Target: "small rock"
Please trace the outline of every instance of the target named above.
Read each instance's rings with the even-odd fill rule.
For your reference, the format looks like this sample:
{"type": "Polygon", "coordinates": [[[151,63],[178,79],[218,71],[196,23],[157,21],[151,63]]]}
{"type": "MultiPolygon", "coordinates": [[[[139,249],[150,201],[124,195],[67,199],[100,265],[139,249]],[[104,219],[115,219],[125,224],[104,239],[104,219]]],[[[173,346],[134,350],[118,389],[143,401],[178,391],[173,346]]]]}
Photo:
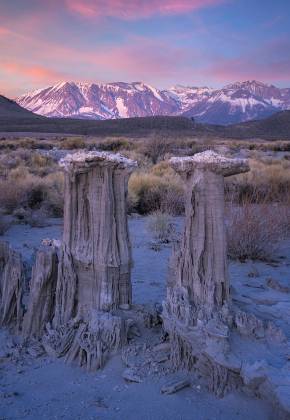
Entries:
{"type": "Polygon", "coordinates": [[[141,377],[137,374],[136,370],[132,368],[127,368],[129,369],[125,369],[122,375],[123,379],[125,379],[127,381],[132,382],[141,383],[142,381],[141,377]]]}
{"type": "Polygon", "coordinates": [[[166,394],[171,394],[177,392],[182,389],[190,386],[190,381],[187,379],[182,379],[178,380],[174,380],[164,385],[161,389],[161,393],[166,394]]]}
{"type": "Polygon", "coordinates": [[[153,351],[157,351],[156,352],[160,351],[167,352],[167,351],[170,352],[170,349],[171,347],[169,342],[162,342],[164,343],[157,344],[157,345],[153,347],[153,351]]]}
{"type": "Polygon", "coordinates": [[[131,308],[130,304],[120,304],[119,307],[121,310],[130,310],[131,308]]]}
{"type": "Polygon", "coordinates": [[[273,289],[283,293],[289,293],[290,291],[290,287],[286,286],[282,284],[277,280],[270,277],[266,279],[266,282],[267,286],[273,289]]]}
{"type": "Polygon", "coordinates": [[[251,388],[257,388],[260,384],[266,380],[267,361],[263,360],[259,360],[261,361],[257,361],[252,364],[249,363],[245,363],[242,368],[241,372],[244,383],[251,388]]]}

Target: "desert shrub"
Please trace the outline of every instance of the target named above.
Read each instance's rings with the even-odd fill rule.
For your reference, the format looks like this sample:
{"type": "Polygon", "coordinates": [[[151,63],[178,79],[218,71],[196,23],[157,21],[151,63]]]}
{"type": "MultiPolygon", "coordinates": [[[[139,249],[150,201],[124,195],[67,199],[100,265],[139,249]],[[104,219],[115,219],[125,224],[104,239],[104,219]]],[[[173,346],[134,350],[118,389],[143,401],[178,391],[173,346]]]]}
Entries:
{"type": "Polygon", "coordinates": [[[15,182],[7,181],[2,181],[0,187],[0,200],[1,206],[6,213],[9,214],[13,212],[19,205],[22,201],[23,195],[24,193],[19,184],[18,186],[15,182]]]}
{"type": "Polygon", "coordinates": [[[28,177],[30,176],[29,171],[27,167],[21,165],[15,168],[10,170],[9,174],[9,178],[11,181],[15,181],[15,183],[22,181],[28,177]]]}
{"type": "Polygon", "coordinates": [[[62,215],[63,209],[63,174],[59,171],[46,175],[48,176],[41,177],[31,174],[26,167],[20,166],[19,167],[11,170],[7,179],[2,181],[0,185],[0,200],[3,210],[7,213],[12,213],[20,209],[28,210],[29,209],[36,210],[45,207],[49,214],[53,216],[58,216],[62,215]]]}
{"type": "Polygon", "coordinates": [[[150,173],[156,176],[161,177],[174,178],[175,176],[175,172],[173,168],[171,168],[171,167],[167,161],[162,161],[152,167],[150,171],[150,173]]]}
{"type": "Polygon", "coordinates": [[[32,167],[37,167],[42,168],[47,166],[51,163],[51,159],[47,156],[44,155],[40,153],[33,153],[31,159],[31,163],[32,167]]]}
{"type": "Polygon", "coordinates": [[[161,197],[163,196],[166,189],[166,185],[164,183],[161,178],[155,176],[147,173],[133,173],[129,180],[129,201],[134,204],[135,209],[138,213],[145,214],[160,209],[161,203],[161,197]]]}
{"type": "Polygon", "coordinates": [[[97,147],[99,150],[117,152],[123,150],[128,150],[132,147],[132,143],[127,140],[128,139],[119,138],[111,139],[109,138],[104,140],[104,141],[97,144],[97,147]]]}
{"type": "Polygon", "coordinates": [[[27,137],[25,138],[23,138],[18,141],[17,147],[21,147],[26,149],[30,149],[35,148],[36,144],[35,139],[27,137]]]}
{"type": "Polygon", "coordinates": [[[40,209],[41,207],[45,208],[48,214],[52,216],[61,216],[63,212],[63,190],[64,186],[63,181],[63,174],[59,171],[40,178],[36,177],[30,184],[25,184],[26,196],[26,206],[31,209],[40,209]]]}
{"type": "Polygon", "coordinates": [[[289,234],[290,212],[288,206],[270,203],[256,204],[252,199],[246,199],[238,206],[233,203],[228,203],[227,208],[227,227],[228,249],[229,256],[234,259],[238,259],[243,260],[247,259],[268,260],[272,259],[280,241],[289,234]]]}
{"type": "Polygon", "coordinates": [[[183,214],[185,209],[184,196],[184,192],[182,188],[178,187],[174,187],[166,190],[166,191],[162,197],[160,207],[161,211],[166,212],[171,215],[176,216],[181,215],[183,214]]]}
{"type": "Polygon", "coordinates": [[[86,145],[84,139],[80,137],[66,137],[68,138],[64,138],[61,143],[61,147],[64,149],[72,150],[73,149],[85,148],[86,145]]]}
{"type": "Polygon", "coordinates": [[[30,214],[26,217],[25,222],[29,224],[32,227],[46,227],[47,225],[47,219],[49,215],[45,208],[41,208],[37,210],[29,213],[30,214]]]}
{"type": "Polygon", "coordinates": [[[236,202],[242,203],[245,200],[253,200],[257,203],[272,202],[284,202],[290,195],[290,163],[286,160],[276,160],[270,159],[261,161],[250,159],[250,164],[251,172],[237,176],[227,178],[226,185],[226,190],[227,196],[235,197],[236,202]]]}
{"type": "Polygon", "coordinates": [[[151,167],[152,167],[152,164],[149,158],[143,155],[140,151],[133,149],[129,150],[122,150],[121,153],[126,157],[133,160],[137,161],[138,165],[138,168],[141,170],[149,172],[151,167]]]}
{"type": "Polygon", "coordinates": [[[162,243],[169,243],[172,238],[175,231],[173,223],[171,221],[171,217],[167,214],[160,211],[156,211],[150,215],[147,224],[147,228],[152,235],[153,235],[154,239],[162,243]]]}
{"type": "Polygon", "coordinates": [[[44,190],[43,185],[41,182],[37,183],[31,185],[31,188],[27,188],[26,192],[27,194],[27,203],[28,207],[32,209],[36,209],[40,208],[45,198],[45,188],[44,190]]]}
{"type": "Polygon", "coordinates": [[[45,188],[46,193],[45,198],[43,205],[47,210],[49,215],[51,215],[55,217],[59,217],[63,215],[64,193],[64,177],[62,172],[58,171],[58,172],[53,173],[44,178],[45,188]]]}
{"type": "Polygon", "coordinates": [[[171,139],[159,133],[152,134],[144,143],[143,149],[143,153],[152,160],[153,164],[156,164],[158,161],[163,159],[166,153],[171,151],[172,147],[172,143],[171,139]]]}
{"type": "Polygon", "coordinates": [[[135,211],[142,214],[151,213],[157,210],[161,210],[174,215],[182,212],[184,207],[183,200],[183,190],[181,181],[176,174],[172,174],[171,171],[166,172],[163,162],[159,167],[153,167],[151,172],[137,172],[133,173],[129,180],[129,202],[131,207],[133,207],[135,211]]]}

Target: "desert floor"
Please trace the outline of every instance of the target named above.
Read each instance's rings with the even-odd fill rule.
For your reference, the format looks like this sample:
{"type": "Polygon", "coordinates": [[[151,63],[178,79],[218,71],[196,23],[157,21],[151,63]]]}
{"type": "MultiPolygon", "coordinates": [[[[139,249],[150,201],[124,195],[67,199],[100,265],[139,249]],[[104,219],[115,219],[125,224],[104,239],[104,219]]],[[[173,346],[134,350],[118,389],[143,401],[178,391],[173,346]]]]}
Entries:
{"type": "MultiPolygon", "coordinates": [[[[55,360],[43,355],[36,358],[28,354],[16,356],[15,350],[19,339],[2,330],[0,336],[0,419],[87,419],[146,420],[206,420],[221,419],[226,420],[237,419],[258,420],[277,419],[273,408],[266,402],[241,392],[234,392],[222,398],[217,398],[208,392],[199,376],[190,375],[191,386],[171,395],[163,395],[160,391],[162,385],[172,378],[183,377],[185,373],[170,373],[163,362],[153,364],[153,369],[140,368],[141,383],[126,382],[122,376],[125,367],[120,354],[115,355],[106,365],[104,369],[94,373],[88,373],[78,367],[66,365],[62,360],[55,360]]],[[[230,262],[230,269],[233,300],[241,307],[274,320],[284,329],[283,314],[290,313],[289,295],[266,287],[266,279],[271,277],[281,282],[289,281],[290,271],[290,243],[283,243],[273,262],[230,262]]],[[[135,304],[150,306],[161,303],[165,296],[168,261],[171,253],[171,244],[157,246],[147,228],[148,221],[146,217],[129,217],[129,226],[133,251],[134,267],[132,272],[133,298],[135,304]]],[[[1,239],[9,241],[12,247],[21,252],[26,261],[31,264],[34,252],[44,238],[61,238],[62,219],[50,219],[46,228],[32,228],[26,225],[13,225],[1,239]]],[[[160,341],[161,330],[157,327],[148,330],[140,337],[136,337],[135,344],[140,349],[140,358],[160,341]]],[[[173,218],[177,231],[181,230],[183,218],[173,218]]],[[[275,354],[270,354],[266,357],[275,359],[275,354]]],[[[251,351],[258,352],[259,348],[252,347],[251,351]]]]}

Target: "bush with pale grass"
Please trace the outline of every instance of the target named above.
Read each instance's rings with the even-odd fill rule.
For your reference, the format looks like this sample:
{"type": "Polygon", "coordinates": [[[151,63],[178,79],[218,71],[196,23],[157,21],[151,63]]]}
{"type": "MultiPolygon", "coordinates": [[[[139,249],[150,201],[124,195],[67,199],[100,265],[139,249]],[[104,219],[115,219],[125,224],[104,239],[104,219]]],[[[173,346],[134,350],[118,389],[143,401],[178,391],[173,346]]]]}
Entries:
{"type": "Polygon", "coordinates": [[[273,259],[281,240],[285,239],[289,235],[290,219],[290,210],[289,205],[268,203],[259,204],[255,203],[248,199],[244,201],[238,206],[232,203],[227,203],[227,229],[228,253],[231,258],[243,260],[247,259],[260,260],[269,260],[273,259]]]}
{"type": "Polygon", "coordinates": [[[156,211],[150,215],[147,224],[147,228],[152,235],[154,239],[161,243],[169,243],[173,238],[175,231],[174,226],[169,215],[160,211],[156,211]]]}

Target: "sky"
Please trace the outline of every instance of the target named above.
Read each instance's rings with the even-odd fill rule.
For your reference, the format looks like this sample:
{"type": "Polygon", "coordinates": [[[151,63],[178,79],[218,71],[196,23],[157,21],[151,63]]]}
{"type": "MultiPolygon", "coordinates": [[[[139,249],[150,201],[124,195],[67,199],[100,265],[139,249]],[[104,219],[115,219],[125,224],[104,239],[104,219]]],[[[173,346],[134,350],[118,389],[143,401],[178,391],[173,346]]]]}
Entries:
{"type": "Polygon", "coordinates": [[[142,81],[162,89],[175,85],[220,87],[233,82],[253,79],[283,87],[290,87],[290,0],[100,0],[0,0],[0,93],[12,98],[32,90],[52,85],[60,81],[108,82],[119,81],[142,81]]]}

